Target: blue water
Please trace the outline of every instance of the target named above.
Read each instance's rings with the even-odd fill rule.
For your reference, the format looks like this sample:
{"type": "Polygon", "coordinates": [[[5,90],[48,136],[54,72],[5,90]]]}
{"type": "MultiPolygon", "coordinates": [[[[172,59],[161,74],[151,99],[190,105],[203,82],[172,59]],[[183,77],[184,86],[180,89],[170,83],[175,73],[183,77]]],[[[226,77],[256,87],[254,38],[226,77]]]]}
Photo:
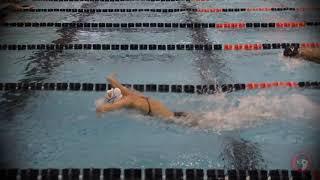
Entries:
{"type": "MultiPolygon", "coordinates": [[[[202,95],[160,93],[145,93],[147,95],[160,100],[175,111],[186,111],[194,113],[194,118],[181,120],[169,123],[157,118],[140,115],[135,111],[125,110],[105,114],[101,117],[95,114],[95,101],[103,96],[104,92],[68,92],[42,91],[18,93],[1,92],[0,105],[0,136],[2,144],[0,165],[7,167],[32,168],[101,167],[128,167],[237,168],[241,169],[250,168],[291,168],[290,161],[296,154],[303,152],[310,155],[314,169],[320,167],[317,135],[320,134],[319,117],[320,104],[319,91],[308,89],[285,89],[250,91],[206,96],[202,95]]],[[[161,51],[74,51],[59,52],[33,51],[0,51],[0,82],[30,81],[53,82],[84,82],[103,83],[107,75],[115,71],[122,83],[139,83],[196,84],[217,82],[226,83],[273,81],[299,81],[318,80],[320,64],[293,59],[289,61],[281,56],[281,50],[245,52],[161,51]]],[[[30,43],[50,43],[61,38],[69,43],[143,43],[147,44],[204,43],[298,42],[318,42],[318,28],[261,29],[227,30],[208,29],[194,30],[188,29],[144,28],[127,30],[123,29],[90,29],[74,31],[62,31],[57,28],[27,28],[1,27],[0,44],[5,43],[25,44],[30,43]]],[[[8,17],[7,22],[69,22],[73,21],[90,22],[237,22],[318,21],[320,17],[316,12],[252,12],[230,13],[101,13],[91,14],[69,13],[33,13],[23,12],[8,17]]],[[[112,3],[92,2],[32,2],[39,8],[179,8],[186,6],[203,8],[210,7],[276,7],[289,4],[293,7],[307,6],[309,2],[293,1],[221,1],[199,3],[174,2],[116,2],[112,3]]]]}

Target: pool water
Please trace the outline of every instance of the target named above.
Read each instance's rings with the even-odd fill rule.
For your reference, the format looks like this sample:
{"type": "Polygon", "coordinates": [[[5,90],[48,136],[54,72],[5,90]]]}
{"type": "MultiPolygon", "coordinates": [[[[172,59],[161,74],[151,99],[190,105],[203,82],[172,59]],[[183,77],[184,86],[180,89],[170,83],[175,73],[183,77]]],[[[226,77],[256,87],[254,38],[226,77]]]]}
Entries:
{"type": "MultiPolygon", "coordinates": [[[[194,113],[194,118],[182,119],[169,123],[158,118],[141,115],[132,110],[123,110],[104,114],[100,116],[95,113],[95,101],[103,97],[104,92],[39,91],[21,92],[1,92],[0,105],[0,136],[2,145],[0,166],[7,167],[27,168],[110,167],[130,168],[159,167],[201,168],[276,169],[291,169],[291,159],[302,152],[310,157],[313,168],[320,168],[318,136],[320,132],[320,92],[315,89],[288,89],[284,88],[254,91],[242,91],[224,94],[208,95],[161,93],[146,93],[146,95],[161,100],[173,111],[185,111],[194,113]]],[[[198,51],[73,51],[36,51],[0,51],[0,82],[81,82],[104,83],[107,75],[115,72],[122,83],[189,84],[228,83],[238,83],[272,81],[316,81],[320,70],[320,65],[298,59],[288,60],[282,57],[281,50],[243,52],[215,51],[210,52],[198,51]]],[[[193,43],[252,43],[291,42],[317,42],[319,35],[318,27],[271,29],[245,29],[241,30],[145,28],[135,29],[93,29],[77,30],[53,28],[33,28],[1,27],[0,43],[22,44],[63,42],[68,43],[160,44],[193,43]]],[[[138,12],[134,13],[99,13],[93,14],[45,12],[23,12],[8,16],[7,22],[242,22],[319,21],[319,14],[314,11],[296,12],[281,12],[198,13],[185,12],[171,13],[138,12]]],[[[242,0],[223,1],[207,2],[52,2],[31,1],[38,8],[174,8],[191,7],[196,8],[223,7],[277,7],[281,6],[300,7],[310,6],[310,2],[294,0],[262,0],[258,1],[242,0]]]]}

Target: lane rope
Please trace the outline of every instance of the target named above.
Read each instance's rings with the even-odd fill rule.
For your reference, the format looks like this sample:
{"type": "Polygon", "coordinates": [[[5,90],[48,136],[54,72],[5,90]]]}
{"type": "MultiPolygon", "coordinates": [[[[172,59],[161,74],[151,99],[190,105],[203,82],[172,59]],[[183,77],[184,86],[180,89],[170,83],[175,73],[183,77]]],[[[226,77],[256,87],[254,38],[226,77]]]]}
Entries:
{"type": "MultiPolygon", "coordinates": [[[[209,94],[213,94],[221,92],[231,92],[243,90],[250,90],[278,88],[307,88],[320,89],[320,82],[316,81],[306,81],[302,82],[286,81],[276,81],[272,82],[251,82],[247,83],[225,84],[192,85],[188,84],[184,85],[174,84],[168,85],[170,84],[122,84],[125,86],[141,92],[152,92],[171,93],[186,93],[209,94]]],[[[111,85],[104,83],[85,83],[71,82],[43,83],[39,82],[27,83],[19,83],[0,83],[0,91],[6,91],[29,90],[36,90],[55,91],[53,90],[62,91],[105,91],[111,89],[111,85]]]]}
{"type": "Polygon", "coordinates": [[[222,50],[229,51],[250,51],[278,49],[283,49],[290,46],[308,48],[320,48],[320,42],[309,42],[307,43],[259,43],[225,44],[0,44],[0,50],[7,50],[11,51],[16,50],[108,50],[123,50],[127,51],[147,50],[156,50],[163,51],[182,50],[193,51],[191,50],[204,51],[222,50]]]}
{"type": "Polygon", "coordinates": [[[54,27],[77,28],[205,28],[228,29],[234,29],[257,28],[301,28],[309,26],[317,27],[320,26],[320,22],[236,22],[214,23],[163,23],[165,22],[159,23],[142,22],[132,23],[69,23],[47,22],[6,22],[0,25],[6,27],[54,27]]]}
{"type": "Polygon", "coordinates": [[[17,10],[15,11],[24,12],[76,12],[95,13],[120,12],[118,13],[139,12],[160,12],[164,13],[181,12],[186,12],[184,11],[191,12],[211,13],[230,12],[265,12],[270,11],[274,12],[281,11],[316,11],[320,9],[320,8],[316,7],[256,7],[254,8],[184,8],[186,9],[180,8],[173,9],[169,8],[165,9],[143,8],[118,9],[89,9],[59,8],[43,8],[27,9],[17,10]]]}
{"type": "Polygon", "coordinates": [[[47,1],[64,2],[81,2],[83,1],[90,2],[88,1],[93,2],[120,2],[129,1],[133,2],[136,1],[145,2],[143,1],[152,2],[161,2],[159,1],[164,2],[208,2],[208,0],[32,0],[35,1],[47,1]]]}
{"type": "Polygon", "coordinates": [[[101,176],[105,180],[117,180],[122,178],[127,179],[142,179],[142,175],[147,179],[152,179],[159,180],[164,178],[169,179],[183,179],[184,176],[187,179],[224,179],[227,177],[232,180],[237,178],[244,179],[248,177],[251,179],[297,179],[317,179],[319,176],[319,170],[288,170],[284,169],[280,170],[279,169],[271,170],[247,170],[225,169],[192,169],[168,168],[164,169],[158,168],[147,168],[143,169],[133,168],[129,169],[109,168],[99,169],[101,168],[85,168],[81,169],[77,168],[53,169],[55,168],[47,169],[24,169],[13,168],[9,169],[0,169],[0,178],[4,180],[14,180],[19,178],[24,179],[36,179],[39,177],[43,179],[57,180],[61,178],[61,180],[80,180],[80,176],[84,180],[99,180],[101,176]]]}

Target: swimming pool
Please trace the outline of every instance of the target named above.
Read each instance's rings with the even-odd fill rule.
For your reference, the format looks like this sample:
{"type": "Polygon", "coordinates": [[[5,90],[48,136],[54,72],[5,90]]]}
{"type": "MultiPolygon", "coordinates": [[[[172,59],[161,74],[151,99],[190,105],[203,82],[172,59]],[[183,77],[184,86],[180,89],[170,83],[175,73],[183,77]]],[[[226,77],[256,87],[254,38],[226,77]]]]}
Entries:
{"type": "MultiPolygon", "coordinates": [[[[103,167],[137,168],[154,167],[165,168],[169,167],[190,168],[285,169],[291,169],[291,160],[302,151],[311,157],[313,168],[320,168],[317,136],[320,132],[318,117],[320,104],[319,91],[315,89],[281,89],[242,91],[223,94],[209,95],[162,93],[146,93],[146,95],[159,99],[175,111],[187,111],[200,115],[196,122],[178,120],[174,123],[167,123],[157,118],[138,115],[133,111],[123,110],[106,114],[97,118],[95,111],[95,100],[104,96],[101,92],[47,91],[13,92],[1,92],[1,127],[0,135],[3,145],[0,165],[4,167],[32,168],[103,167]]],[[[91,51],[73,50],[60,52],[56,51],[1,51],[0,82],[81,82],[104,83],[106,75],[115,71],[122,83],[153,84],[204,84],[216,82],[225,83],[274,81],[318,81],[317,76],[320,72],[318,64],[296,60],[287,61],[283,58],[281,50],[259,51],[91,51]]],[[[67,43],[161,44],[190,43],[221,43],[316,42],[318,38],[318,27],[270,29],[200,29],[146,28],[127,29],[111,28],[93,28],[74,30],[66,28],[46,27],[1,27],[0,44],[22,44],[62,42],[67,43]]],[[[297,12],[287,12],[195,13],[190,12],[158,13],[151,12],[119,13],[22,12],[8,18],[8,22],[108,22],[112,23],[127,22],[239,22],[319,21],[319,16],[315,11],[297,12]]],[[[52,2],[32,1],[37,8],[155,8],[258,7],[276,7],[289,4],[294,7],[309,6],[308,2],[292,1],[234,1],[196,2],[68,2],[52,2]]]]}

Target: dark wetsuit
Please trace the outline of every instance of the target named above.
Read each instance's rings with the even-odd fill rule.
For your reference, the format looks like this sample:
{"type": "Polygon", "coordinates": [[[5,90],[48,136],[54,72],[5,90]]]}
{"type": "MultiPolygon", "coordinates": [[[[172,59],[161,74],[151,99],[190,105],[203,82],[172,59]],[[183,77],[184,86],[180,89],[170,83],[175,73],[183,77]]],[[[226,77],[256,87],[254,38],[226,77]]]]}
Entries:
{"type": "MultiPolygon", "coordinates": [[[[149,97],[144,97],[146,100],[148,104],[148,110],[149,108],[147,115],[151,116],[152,114],[151,105],[150,104],[149,97]]],[[[189,114],[188,113],[182,112],[174,112],[174,117],[185,117],[189,114]]]]}

